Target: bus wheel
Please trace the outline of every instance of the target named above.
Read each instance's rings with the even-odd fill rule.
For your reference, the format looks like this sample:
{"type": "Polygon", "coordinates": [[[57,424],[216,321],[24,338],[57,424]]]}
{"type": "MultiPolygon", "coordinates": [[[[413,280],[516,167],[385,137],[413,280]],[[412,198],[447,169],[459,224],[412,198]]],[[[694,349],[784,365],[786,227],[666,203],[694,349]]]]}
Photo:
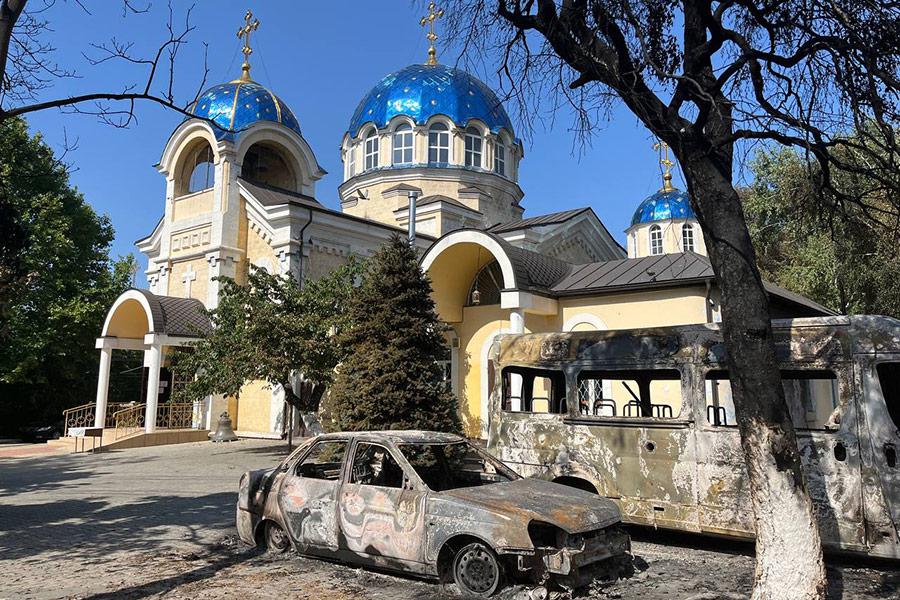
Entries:
{"type": "Polygon", "coordinates": [[[473,542],[460,549],[456,554],[453,560],[453,575],[456,585],[463,594],[484,598],[491,596],[500,586],[502,574],[499,561],[492,549],[480,542],[473,542]]]}

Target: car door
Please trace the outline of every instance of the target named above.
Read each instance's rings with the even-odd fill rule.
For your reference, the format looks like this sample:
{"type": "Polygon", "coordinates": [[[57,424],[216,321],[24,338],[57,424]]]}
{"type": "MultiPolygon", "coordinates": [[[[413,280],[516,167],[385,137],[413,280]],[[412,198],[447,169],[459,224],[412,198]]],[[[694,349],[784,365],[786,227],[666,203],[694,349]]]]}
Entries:
{"type": "Polygon", "coordinates": [[[338,532],[336,524],[337,504],[348,440],[323,440],[313,445],[305,456],[299,460],[294,468],[286,474],[278,493],[278,502],[289,533],[302,550],[328,549],[335,550],[338,546],[338,532]]]}
{"type": "Polygon", "coordinates": [[[341,490],[339,512],[342,548],[358,555],[363,555],[384,566],[395,567],[411,563],[422,563],[424,559],[425,537],[425,503],[427,492],[403,460],[398,460],[397,452],[386,445],[360,441],[355,444],[345,483],[341,490]]]}

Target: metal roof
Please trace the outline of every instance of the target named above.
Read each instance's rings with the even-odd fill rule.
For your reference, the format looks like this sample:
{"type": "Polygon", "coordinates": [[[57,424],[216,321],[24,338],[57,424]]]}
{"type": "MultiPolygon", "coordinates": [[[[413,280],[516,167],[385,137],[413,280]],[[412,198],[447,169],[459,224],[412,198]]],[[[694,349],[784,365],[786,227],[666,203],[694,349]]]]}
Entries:
{"type": "Polygon", "coordinates": [[[465,71],[444,65],[430,65],[414,64],[386,76],[362,98],[352,117],[348,130],[350,137],[355,137],[362,126],[371,122],[380,128],[386,126],[394,116],[406,115],[422,126],[434,115],[444,114],[457,126],[464,127],[471,119],[478,119],[484,122],[491,131],[498,132],[505,128],[512,136],[513,130],[510,119],[496,95],[490,88],[478,79],[465,71]]]}
{"type": "Polygon", "coordinates": [[[493,233],[505,233],[522,229],[540,226],[563,223],[591,209],[587,207],[558,212],[500,223],[493,226],[487,230],[493,233]]]}
{"type": "MultiPolygon", "coordinates": [[[[439,202],[441,202],[462,208],[475,213],[481,214],[481,212],[457,200],[444,195],[436,194],[420,198],[417,202],[417,206],[424,206],[439,202]]],[[[405,207],[401,207],[402,211],[405,207]]]]}
{"type": "Polygon", "coordinates": [[[202,301],[191,298],[181,298],[154,294],[146,290],[133,288],[133,290],[143,295],[147,300],[150,308],[154,326],[153,333],[158,333],[181,337],[204,337],[213,331],[202,301]]]}
{"type": "Polygon", "coordinates": [[[190,110],[193,115],[210,120],[216,124],[215,135],[218,140],[228,139],[233,140],[242,131],[258,121],[269,121],[280,123],[302,136],[298,121],[289,107],[279,98],[269,90],[255,82],[237,80],[211,87],[203,92],[190,110]]]}
{"type": "Polygon", "coordinates": [[[703,281],[714,277],[711,265],[705,257],[692,252],[675,254],[666,254],[634,259],[624,259],[587,264],[575,266],[567,276],[553,285],[552,291],[561,295],[626,288],[682,284],[693,280],[703,281]]]}
{"type": "Polygon", "coordinates": [[[265,206],[275,206],[290,203],[297,203],[317,207],[323,207],[315,198],[305,195],[287,190],[252,181],[238,177],[239,181],[253,196],[258,201],[265,206]]]}

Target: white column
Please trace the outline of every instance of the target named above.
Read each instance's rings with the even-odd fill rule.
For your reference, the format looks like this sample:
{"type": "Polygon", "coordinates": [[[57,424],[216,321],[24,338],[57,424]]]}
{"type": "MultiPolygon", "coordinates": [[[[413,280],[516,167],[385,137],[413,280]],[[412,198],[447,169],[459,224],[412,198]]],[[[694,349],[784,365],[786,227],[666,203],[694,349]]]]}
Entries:
{"type": "Polygon", "coordinates": [[[515,308],[510,310],[510,325],[511,333],[518,334],[523,334],[525,331],[524,310],[521,308],[515,308]]]}
{"type": "Polygon", "coordinates": [[[157,344],[152,344],[149,349],[145,351],[149,368],[147,380],[147,387],[145,421],[145,433],[153,433],[156,428],[157,407],[159,388],[159,381],[161,362],[161,347],[157,344]]]}
{"type": "Polygon", "coordinates": [[[100,361],[97,388],[94,427],[104,427],[106,418],[108,390],[111,366],[111,360],[112,348],[101,348],[100,361]]]}

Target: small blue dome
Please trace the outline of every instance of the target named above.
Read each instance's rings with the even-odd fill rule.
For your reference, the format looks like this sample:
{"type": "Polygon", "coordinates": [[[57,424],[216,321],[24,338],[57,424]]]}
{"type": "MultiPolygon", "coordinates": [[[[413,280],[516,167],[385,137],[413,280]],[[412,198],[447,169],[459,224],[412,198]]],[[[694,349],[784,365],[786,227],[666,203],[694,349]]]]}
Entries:
{"type": "Polygon", "coordinates": [[[274,94],[264,87],[252,81],[235,80],[231,82],[218,85],[208,89],[198,99],[190,111],[197,117],[210,119],[223,129],[215,128],[217,139],[234,139],[242,130],[259,121],[270,121],[280,123],[301,135],[299,123],[290,108],[274,94]]]}
{"type": "Polygon", "coordinates": [[[414,64],[384,77],[360,102],[350,122],[349,133],[353,138],[365,123],[374,122],[377,127],[385,127],[394,116],[403,115],[410,117],[418,124],[424,124],[431,117],[438,114],[446,115],[458,126],[465,126],[470,119],[481,119],[494,133],[506,128],[512,136],[513,130],[510,119],[494,92],[478,79],[464,71],[439,64],[433,65],[414,64]]]}
{"type": "Polygon", "coordinates": [[[631,225],[674,219],[695,219],[696,215],[691,207],[689,197],[686,192],[676,189],[669,191],[660,191],[647,198],[639,205],[632,218],[631,225]]]}

